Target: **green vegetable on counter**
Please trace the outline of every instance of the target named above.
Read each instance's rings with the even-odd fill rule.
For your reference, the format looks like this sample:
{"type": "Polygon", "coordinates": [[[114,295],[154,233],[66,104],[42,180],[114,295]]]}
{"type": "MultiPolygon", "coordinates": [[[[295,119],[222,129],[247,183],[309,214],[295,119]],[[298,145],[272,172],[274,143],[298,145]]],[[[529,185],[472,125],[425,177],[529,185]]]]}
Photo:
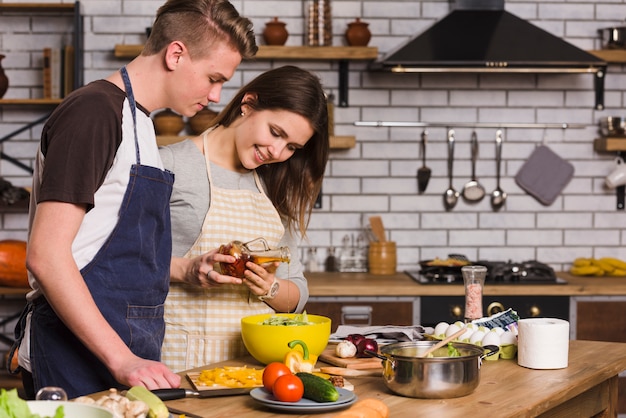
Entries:
{"type": "Polygon", "coordinates": [[[313,374],[304,372],[300,372],[295,375],[301,379],[304,387],[304,398],[323,403],[326,402],[336,402],[339,398],[339,393],[333,384],[328,380],[313,374]]]}
{"type": "MultiPolygon", "coordinates": [[[[8,391],[4,389],[0,389],[0,418],[43,418],[37,414],[32,414],[26,401],[18,397],[17,389],[12,389],[8,391]]],[[[55,414],[52,418],[64,418],[64,410],[63,406],[60,406],[56,409],[55,414]]]]}

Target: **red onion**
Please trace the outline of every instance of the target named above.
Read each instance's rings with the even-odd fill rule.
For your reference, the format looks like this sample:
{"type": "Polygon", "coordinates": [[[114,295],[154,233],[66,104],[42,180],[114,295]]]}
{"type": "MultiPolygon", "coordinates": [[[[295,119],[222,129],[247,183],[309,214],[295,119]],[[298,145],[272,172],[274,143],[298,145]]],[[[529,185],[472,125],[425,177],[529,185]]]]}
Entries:
{"type": "Polygon", "coordinates": [[[373,339],[366,338],[362,340],[357,344],[357,357],[370,357],[369,355],[365,353],[365,349],[374,352],[378,352],[378,346],[377,341],[373,339]]]}
{"type": "Polygon", "coordinates": [[[358,347],[359,343],[364,340],[366,339],[366,337],[360,334],[351,334],[345,339],[348,341],[349,341],[358,347]]]}

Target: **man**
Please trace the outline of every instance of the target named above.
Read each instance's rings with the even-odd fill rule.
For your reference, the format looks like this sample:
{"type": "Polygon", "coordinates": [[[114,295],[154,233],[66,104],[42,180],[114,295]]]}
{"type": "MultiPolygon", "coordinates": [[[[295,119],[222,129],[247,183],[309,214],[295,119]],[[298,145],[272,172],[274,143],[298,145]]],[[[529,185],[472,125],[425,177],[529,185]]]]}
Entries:
{"type": "Polygon", "coordinates": [[[164,330],[163,305],[169,286],[171,243],[169,204],[173,175],[162,168],[150,113],[160,108],[170,108],[185,116],[192,116],[211,102],[218,102],[223,84],[231,78],[242,59],[253,57],[257,50],[250,20],[240,16],[227,0],[168,0],[158,11],[150,36],[141,54],[118,72],[81,88],[71,94],[56,109],[44,126],[33,179],[27,261],[32,290],[27,297],[28,305],[16,329],[16,339],[19,344],[19,363],[28,397],[33,398],[37,390],[45,386],[62,386],[70,398],[115,387],[142,385],[149,389],[179,387],[180,378],[159,361],[164,330]]]}

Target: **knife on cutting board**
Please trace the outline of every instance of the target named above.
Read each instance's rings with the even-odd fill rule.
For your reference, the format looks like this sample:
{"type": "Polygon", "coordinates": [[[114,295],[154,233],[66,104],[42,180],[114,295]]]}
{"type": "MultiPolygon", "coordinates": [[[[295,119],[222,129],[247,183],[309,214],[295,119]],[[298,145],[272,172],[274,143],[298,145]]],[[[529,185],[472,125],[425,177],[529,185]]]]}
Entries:
{"type": "Polygon", "coordinates": [[[193,397],[200,398],[204,398],[239,395],[248,394],[254,388],[248,387],[244,388],[232,388],[216,389],[195,391],[190,389],[180,388],[158,389],[150,391],[164,401],[186,398],[193,397]]]}
{"type": "Polygon", "coordinates": [[[187,418],[205,418],[205,417],[181,410],[167,406],[168,410],[171,414],[175,416],[178,415],[178,416],[183,415],[187,418]]]}

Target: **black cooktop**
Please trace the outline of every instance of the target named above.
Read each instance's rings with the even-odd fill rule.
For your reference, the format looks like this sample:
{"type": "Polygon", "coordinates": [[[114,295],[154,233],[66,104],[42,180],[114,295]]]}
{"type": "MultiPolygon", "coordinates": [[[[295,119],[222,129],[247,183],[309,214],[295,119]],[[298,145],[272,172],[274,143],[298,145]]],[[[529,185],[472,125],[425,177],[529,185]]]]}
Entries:
{"type": "MultiPolygon", "coordinates": [[[[485,284],[509,284],[513,285],[522,284],[564,284],[568,282],[559,278],[551,267],[543,263],[533,260],[520,262],[479,260],[470,264],[479,265],[484,265],[488,269],[485,284]]],[[[409,270],[405,271],[411,278],[421,284],[463,284],[463,280],[461,271],[461,267],[437,266],[427,266],[423,264],[421,270],[409,270]]]]}

